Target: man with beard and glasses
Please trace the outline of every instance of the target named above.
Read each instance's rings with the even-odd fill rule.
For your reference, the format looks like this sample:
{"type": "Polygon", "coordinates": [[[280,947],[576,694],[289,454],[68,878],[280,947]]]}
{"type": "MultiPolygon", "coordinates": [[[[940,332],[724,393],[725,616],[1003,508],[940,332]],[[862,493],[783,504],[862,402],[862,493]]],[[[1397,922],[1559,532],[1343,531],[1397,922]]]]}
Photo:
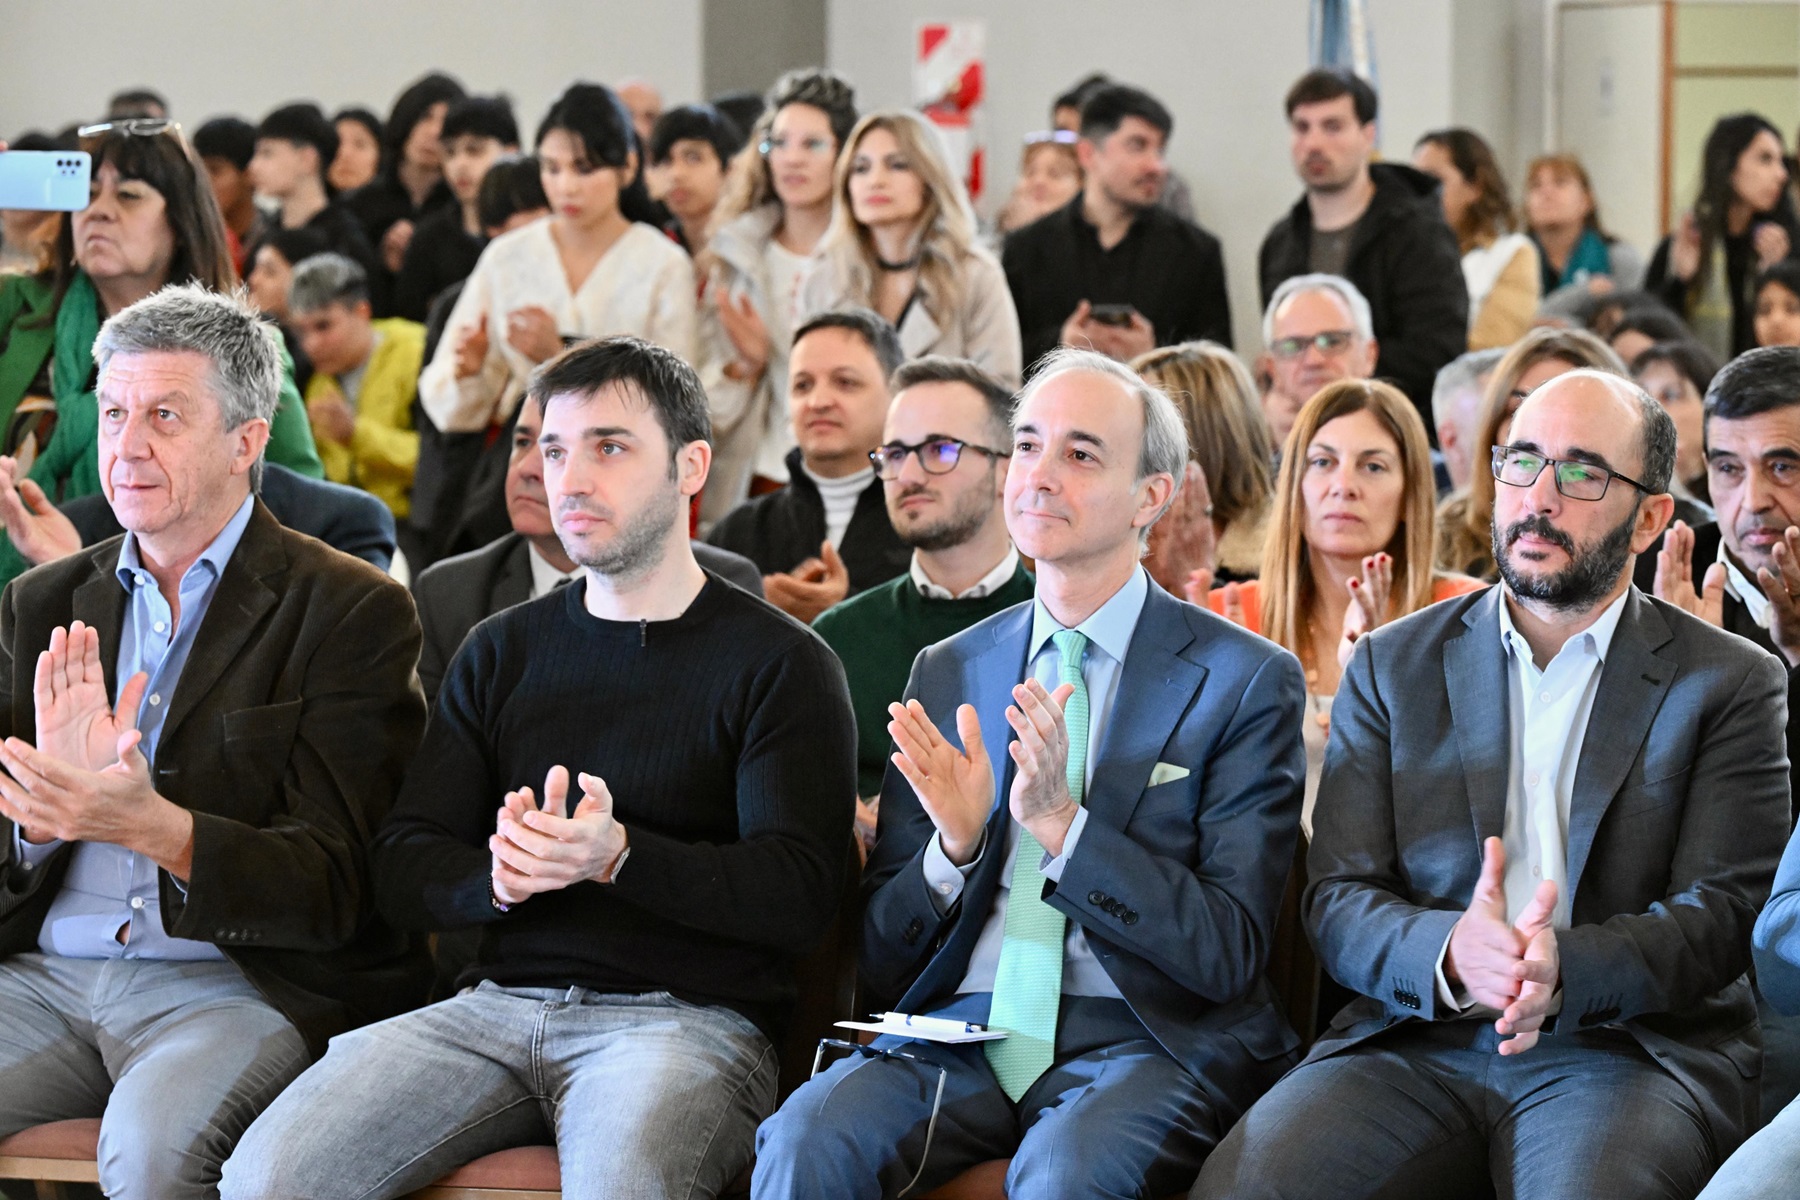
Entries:
{"type": "Polygon", "coordinates": [[[831,921],[850,847],[855,733],[841,666],[812,631],[697,565],[687,537],[687,513],[711,466],[706,396],[693,370],[663,348],[622,336],[577,346],[536,370],[526,397],[540,416],[545,488],[559,537],[582,580],[482,622],[450,664],[424,744],[373,853],[380,909],[403,928],[484,927],[480,950],[455,997],[341,1039],[252,1129],[223,1179],[225,1197],[400,1196],[418,1190],[464,1162],[509,1146],[556,1141],[565,1195],[638,1198],[715,1196],[748,1165],[755,1126],[774,1109],[778,1071],[771,1038],[795,1000],[794,960],[809,950],[831,921]]]}
{"type": "Polygon", "coordinates": [[[858,794],[865,804],[858,821],[867,841],[892,739],[887,732],[888,705],[902,699],[911,667],[920,651],[1033,596],[1033,583],[1008,535],[1002,510],[1007,461],[1011,454],[1011,392],[971,361],[928,356],[903,365],[889,383],[894,396],[885,425],[883,444],[869,455],[883,484],[888,518],[901,542],[913,549],[909,572],[822,613],[813,626],[844,664],[858,725],[858,794]]]}
{"type": "Polygon", "coordinates": [[[1522,404],[1490,465],[1497,482],[1493,542],[1502,585],[1393,621],[1359,641],[1335,702],[1302,907],[1324,970],[1357,993],[1300,1065],[1252,1109],[1206,1164],[1195,1197],[1439,1197],[1491,1185],[1500,1196],[1594,1200],[1692,1197],[1755,1123],[1761,1044],[1750,986],[1751,930],[1788,832],[1787,675],[1776,656],[1631,586],[1631,559],[1651,547],[1669,519],[1677,434],[1668,413],[1630,380],[1584,368],[1545,383],[1522,404]]]}
{"type": "Polygon", "coordinates": [[[1230,347],[1232,334],[1221,245],[1214,235],[1158,205],[1169,176],[1165,155],[1173,124],[1168,110],[1150,94],[1118,83],[1096,88],[1083,99],[1077,152],[1086,180],[1082,191],[1068,205],[1009,235],[1002,260],[1018,313],[1026,368],[1058,345],[1095,350],[1125,362],[1160,346],[1207,338],[1230,347]]]}

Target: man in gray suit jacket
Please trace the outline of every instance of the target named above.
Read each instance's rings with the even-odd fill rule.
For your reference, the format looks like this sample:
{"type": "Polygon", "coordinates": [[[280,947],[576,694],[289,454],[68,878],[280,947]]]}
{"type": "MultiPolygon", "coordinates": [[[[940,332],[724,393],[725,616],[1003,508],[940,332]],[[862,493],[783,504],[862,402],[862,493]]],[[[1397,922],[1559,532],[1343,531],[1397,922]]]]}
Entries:
{"type": "Polygon", "coordinates": [[[1011,1156],[1009,1194],[1162,1194],[1185,1185],[1235,1117],[1297,1058],[1298,1041],[1274,1001],[1263,972],[1297,829],[1304,770],[1302,673],[1292,655],[1160,590],[1140,566],[1144,533],[1167,507],[1186,462],[1186,434],[1170,399],[1095,352],[1062,350],[1046,360],[1017,403],[1004,513],[1016,545],[1038,563],[1036,596],[922,652],[890,728],[898,750],[884,782],[878,841],[867,866],[863,969],[883,1005],[990,1025],[1008,1037],[982,1046],[881,1038],[878,1057],[847,1058],[802,1087],[761,1129],[753,1193],[760,1197],[875,1197],[925,1191],[978,1162],[1011,1156]]]}
{"type": "Polygon", "coordinates": [[[1787,830],[1786,673],[1771,654],[1630,586],[1631,558],[1653,544],[1671,516],[1675,428],[1662,408],[1627,379],[1578,370],[1544,385],[1517,410],[1507,446],[1495,449],[1495,549],[1503,586],[1427,609],[1360,641],[1338,695],[1316,814],[1305,911],[1323,967],[1359,996],[1336,1016],[1303,1065],[1265,1096],[1211,1158],[1194,1194],[1202,1198],[1455,1196],[1485,1175],[1504,1198],[1691,1198],[1754,1122],[1761,1046],[1746,972],[1754,914],[1766,896],[1787,830]]]}

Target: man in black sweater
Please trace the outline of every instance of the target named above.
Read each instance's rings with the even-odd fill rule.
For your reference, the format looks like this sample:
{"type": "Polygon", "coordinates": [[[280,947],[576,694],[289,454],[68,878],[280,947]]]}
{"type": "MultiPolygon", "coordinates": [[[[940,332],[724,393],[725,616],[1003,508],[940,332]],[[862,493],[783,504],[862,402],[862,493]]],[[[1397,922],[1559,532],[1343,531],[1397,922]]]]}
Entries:
{"type": "Polygon", "coordinates": [[[1467,348],[1468,298],[1456,238],[1444,221],[1436,180],[1408,166],[1374,162],[1378,96],[1366,82],[1343,69],[1321,68],[1304,75],[1289,91],[1286,102],[1293,161],[1307,192],[1264,238],[1259,257],[1260,297],[1266,311],[1277,287],[1287,278],[1313,272],[1350,279],[1369,301],[1379,353],[1374,375],[1395,382],[1419,408],[1428,431],[1436,432],[1429,403],[1436,372],[1467,348]]]}
{"type": "Polygon", "coordinates": [[[1020,322],[1026,368],[1060,344],[1093,349],[1125,362],[1158,346],[1205,338],[1232,346],[1232,332],[1220,243],[1212,234],[1158,205],[1170,173],[1164,156],[1173,121],[1166,108],[1151,95],[1129,86],[1110,84],[1095,89],[1083,102],[1078,153],[1085,176],[1084,189],[1069,205],[1011,234],[1004,245],[1003,263],[1020,322]]]}
{"type": "Polygon", "coordinates": [[[480,952],[459,996],[340,1040],[253,1128],[225,1177],[224,1196],[405,1195],[485,1152],[556,1138],[565,1195],[626,1197],[714,1196],[748,1164],[756,1124],[774,1108],[777,1066],[771,1041],[795,995],[792,965],[827,930],[850,846],[855,730],[841,666],[811,631],[696,565],[686,534],[687,512],[711,465],[706,397],[693,371],[669,352],[630,337],[578,346],[538,370],[526,400],[541,412],[546,491],[564,549],[584,570],[582,582],[498,614],[477,627],[450,666],[424,747],[373,853],[380,909],[403,928],[485,927],[480,952]]]}

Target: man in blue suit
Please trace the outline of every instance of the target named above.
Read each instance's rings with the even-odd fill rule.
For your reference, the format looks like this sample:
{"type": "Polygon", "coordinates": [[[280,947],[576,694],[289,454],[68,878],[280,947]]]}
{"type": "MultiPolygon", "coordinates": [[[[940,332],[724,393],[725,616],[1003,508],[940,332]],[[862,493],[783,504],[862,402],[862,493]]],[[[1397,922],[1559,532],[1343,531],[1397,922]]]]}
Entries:
{"type": "Polygon", "coordinates": [[[863,968],[884,1006],[990,1024],[1007,1039],[973,1046],[881,1038],[893,1055],[844,1059],[800,1089],[760,1130],[754,1196],[846,1198],[921,1193],[979,1162],[1011,1156],[1006,1189],[1014,1196],[1162,1194],[1186,1185],[1230,1124],[1295,1060],[1298,1041],[1277,1008],[1263,972],[1297,831],[1303,775],[1301,668],[1290,654],[1160,590],[1139,564],[1148,530],[1171,502],[1188,455],[1183,424],[1169,399],[1105,356],[1067,349],[1048,356],[1016,405],[1004,514],[1016,545],[1037,563],[1036,597],[921,653],[890,728],[897,748],[883,786],[878,842],[867,865],[863,968]]]}

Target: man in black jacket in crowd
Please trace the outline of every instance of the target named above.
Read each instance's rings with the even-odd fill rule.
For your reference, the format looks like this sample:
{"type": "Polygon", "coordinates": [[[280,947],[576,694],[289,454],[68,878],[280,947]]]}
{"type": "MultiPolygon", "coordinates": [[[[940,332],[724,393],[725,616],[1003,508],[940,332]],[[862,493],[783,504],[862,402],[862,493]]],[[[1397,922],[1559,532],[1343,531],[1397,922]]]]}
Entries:
{"type": "Polygon", "coordinates": [[[1220,243],[1212,234],[1158,205],[1170,173],[1164,156],[1173,125],[1169,111],[1151,95],[1130,86],[1110,84],[1095,88],[1083,101],[1078,154],[1086,180],[1082,191],[1069,205],[1013,233],[1005,242],[1003,263],[1020,321],[1026,368],[1058,345],[1092,348],[1124,362],[1157,347],[1205,337],[1230,347],[1232,334],[1220,243]]]}
{"type": "Polygon", "coordinates": [[[1407,166],[1374,162],[1377,98],[1369,84],[1344,69],[1322,68],[1307,73],[1289,91],[1286,102],[1294,164],[1307,193],[1267,234],[1259,255],[1260,294],[1265,309],[1281,281],[1300,274],[1323,273],[1350,279],[1370,302],[1379,354],[1374,375],[1394,381],[1418,406],[1429,431],[1434,429],[1429,400],[1437,371],[1467,348],[1468,298],[1456,239],[1443,218],[1435,180],[1407,166]]]}

